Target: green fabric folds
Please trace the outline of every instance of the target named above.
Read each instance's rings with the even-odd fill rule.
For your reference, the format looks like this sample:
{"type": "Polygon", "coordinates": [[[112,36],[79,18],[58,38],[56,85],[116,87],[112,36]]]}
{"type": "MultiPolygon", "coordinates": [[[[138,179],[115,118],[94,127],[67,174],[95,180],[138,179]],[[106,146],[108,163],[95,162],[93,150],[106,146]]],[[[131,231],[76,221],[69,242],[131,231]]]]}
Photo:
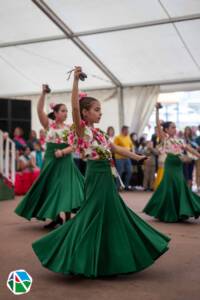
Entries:
{"type": "Polygon", "coordinates": [[[149,201],[144,209],[145,213],[158,219],[164,222],[177,222],[188,218],[193,217],[197,218],[200,214],[200,198],[197,194],[193,193],[189,187],[188,187],[183,174],[183,164],[179,157],[172,154],[168,154],[165,162],[164,171],[164,176],[159,186],[149,201]]]}
{"type": "Polygon", "coordinates": [[[55,272],[60,272],[66,274],[81,274],[88,277],[110,276],[116,274],[123,274],[137,272],[149,266],[161,255],[168,249],[169,238],[154,229],[128,208],[118,194],[108,161],[88,161],[87,165],[85,195],[85,199],[81,208],[75,217],[57,229],[33,243],[33,249],[41,262],[43,266],[55,272]]]}
{"type": "Polygon", "coordinates": [[[29,220],[32,218],[36,218],[40,220],[50,219],[54,220],[60,212],[71,212],[79,209],[84,199],[84,179],[74,162],[71,153],[61,158],[56,158],[54,154],[56,149],[62,149],[66,147],[66,144],[60,144],[48,143],[45,155],[45,162],[39,177],[25,196],[15,210],[16,214],[29,220]]]}

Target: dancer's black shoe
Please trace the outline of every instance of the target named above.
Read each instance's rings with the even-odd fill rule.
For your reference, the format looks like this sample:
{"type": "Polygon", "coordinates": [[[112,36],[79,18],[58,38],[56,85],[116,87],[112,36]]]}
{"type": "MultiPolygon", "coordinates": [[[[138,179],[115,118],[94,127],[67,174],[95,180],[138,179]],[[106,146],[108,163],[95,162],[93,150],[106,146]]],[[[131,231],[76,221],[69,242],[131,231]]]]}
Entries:
{"type": "Polygon", "coordinates": [[[45,225],[44,228],[49,229],[54,229],[60,225],[64,224],[63,223],[63,219],[59,216],[56,218],[57,219],[50,222],[50,223],[45,225]]]}

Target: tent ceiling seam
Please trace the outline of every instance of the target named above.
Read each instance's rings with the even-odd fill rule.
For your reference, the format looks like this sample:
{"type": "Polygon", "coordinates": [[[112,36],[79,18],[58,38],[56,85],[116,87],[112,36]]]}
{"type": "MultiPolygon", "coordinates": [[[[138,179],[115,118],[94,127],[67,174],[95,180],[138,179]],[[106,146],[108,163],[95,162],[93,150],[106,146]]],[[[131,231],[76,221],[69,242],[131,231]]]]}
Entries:
{"type": "Polygon", "coordinates": [[[33,3],[59,28],[82,52],[84,52],[87,57],[109,78],[116,86],[121,87],[122,87],[122,84],[118,79],[101,61],[81,40],[77,37],[73,37],[73,33],[72,31],[55,13],[43,0],[32,0],[33,3]]]}
{"type": "MultiPolygon", "coordinates": [[[[192,53],[182,35],[174,22],[172,22],[172,26],[173,26],[179,38],[185,49],[189,55],[193,62],[196,67],[197,67],[198,71],[200,71],[200,66],[198,62],[192,53]]],[[[167,9],[164,4],[163,4],[161,0],[158,0],[159,3],[162,8],[167,15],[170,20],[171,20],[171,17],[167,9]]]]}
{"type": "Polygon", "coordinates": [[[165,25],[175,23],[191,21],[198,20],[200,19],[200,14],[194,14],[192,15],[188,15],[180,17],[172,17],[169,19],[163,19],[151,21],[140,23],[125,25],[118,26],[105,28],[93,30],[73,33],[68,36],[64,35],[46,37],[36,38],[24,40],[15,41],[0,43],[0,48],[3,48],[30,44],[48,42],[67,39],[75,37],[88,36],[98,34],[108,33],[113,32],[117,32],[127,30],[138,29],[148,27],[165,25]]]}

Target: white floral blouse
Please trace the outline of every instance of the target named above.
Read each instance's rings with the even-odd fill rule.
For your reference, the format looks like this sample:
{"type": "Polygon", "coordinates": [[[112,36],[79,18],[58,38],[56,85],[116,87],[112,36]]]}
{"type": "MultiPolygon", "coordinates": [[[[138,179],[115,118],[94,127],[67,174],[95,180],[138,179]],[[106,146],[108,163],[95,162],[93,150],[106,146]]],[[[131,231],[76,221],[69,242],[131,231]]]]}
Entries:
{"type": "Polygon", "coordinates": [[[96,160],[110,160],[112,159],[111,146],[111,142],[107,134],[98,128],[95,128],[87,126],[85,122],[81,120],[81,126],[84,127],[84,135],[81,139],[79,136],[78,138],[76,134],[72,135],[69,136],[69,143],[74,145],[75,147],[75,151],[79,154],[81,158],[85,159],[96,160]]]}
{"type": "Polygon", "coordinates": [[[71,127],[70,125],[64,124],[65,125],[61,128],[58,127],[56,123],[57,122],[52,122],[49,127],[46,131],[46,142],[49,143],[53,143],[60,144],[62,143],[69,144],[70,134],[72,134],[71,127]]]}
{"type": "Polygon", "coordinates": [[[165,153],[168,154],[168,153],[176,155],[183,155],[184,150],[186,145],[185,144],[183,140],[176,138],[174,138],[166,137],[163,142],[159,145],[159,149],[161,153],[165,153]]]}
{"type": "MultiPolygon", "coordinates": [[[[124,189],[124,185],[118,173],[113,160],[112,158],[111,143],[111,142],[108,135],[103,131],[101,129],[88,126],[87,125],[84,121],[81,121],[81,125],[84,129],[84,134],[82,138],[78,137],[75,133],[74,129],[74,134],[70,134],[69,137],[69,143],[70,145],[74,145],[75,151],[79,154],[82,159],[89,160],[108,160],[111,168],[111,172],[113,176],[119,179],[120,184],[124,189]]],[[[75,125],[74,128],[75,130],[75,125]]]]}

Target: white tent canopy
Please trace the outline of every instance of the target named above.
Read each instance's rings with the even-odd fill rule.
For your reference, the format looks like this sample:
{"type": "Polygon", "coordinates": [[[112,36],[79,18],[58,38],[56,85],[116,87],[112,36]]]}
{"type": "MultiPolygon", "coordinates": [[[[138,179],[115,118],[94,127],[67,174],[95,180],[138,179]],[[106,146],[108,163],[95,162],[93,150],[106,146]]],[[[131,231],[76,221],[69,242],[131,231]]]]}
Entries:
{"type": "Polygon", "coordinates": [[[100,88],[111,87],[117,84],[124,86],[128,86],[182,82],[192,82],[200,80],[200,0],[194,0],[114,0],[104,0],[100,1],[94,0],[48,0],[44,1],[12,0],[0,0],[0,66],[2,71],[0,75],[1,95],[29,94],[38,92],[40,85],[44,80],[50,83],[57,91],[67,89],[66,74],[69,69],[80,63],[88,74],[88,79],[84,84],[84,88],[100,88]],[[89,49],[89,53],[94,55],[106,71],[104,73],[77,45],[77,40],[89,49]],[[66,26],[68,30],[68,39],[63,31],[66,26]]]}
{"type": "Polygon", "coordinates": [[[159,86],[182,83],[189,84],[200,85],[200,0],[99,0],[0,0],[0,87],[0,97],[37,94],[43,81],[48,82],[54,91],[63,91],[70,90],[71,82],[66,81],[68,71],[75,65],[81,65],[88,75],[88,79],[80,85],[85,89],[108,89],[116,87],[120,89],[129,87],[154,85],[159,86]]]}

